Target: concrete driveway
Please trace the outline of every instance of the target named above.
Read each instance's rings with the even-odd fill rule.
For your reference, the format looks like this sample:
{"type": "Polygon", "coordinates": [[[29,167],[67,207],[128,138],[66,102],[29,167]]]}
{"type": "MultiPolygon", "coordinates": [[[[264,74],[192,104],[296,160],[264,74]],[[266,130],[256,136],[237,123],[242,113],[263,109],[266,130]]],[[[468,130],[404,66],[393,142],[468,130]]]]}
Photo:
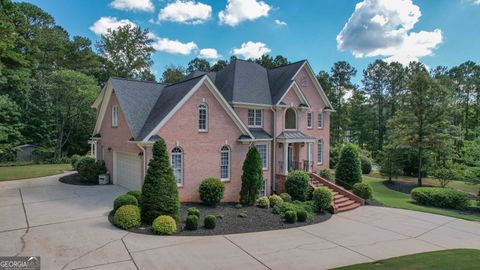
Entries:
{"type": "Polygon", "coordinates": [[[480,224],[437,215],[396,209],[376,207],[362,207],[352,211],[336,215],[324,223],[286,230],[221,236],[195,237],[167,237],[133,234],[117,229],[109,223],[106,216],[111,209],[114,198],[127,190],[117,186],[74,186],[60,183],[57,176],[6,182],[0,182],[0,256],[41,256],[42,269],[113,269],[117,270],[136,269],[325,269],[421,252],[455,248],[480,248],[480,224]]]}

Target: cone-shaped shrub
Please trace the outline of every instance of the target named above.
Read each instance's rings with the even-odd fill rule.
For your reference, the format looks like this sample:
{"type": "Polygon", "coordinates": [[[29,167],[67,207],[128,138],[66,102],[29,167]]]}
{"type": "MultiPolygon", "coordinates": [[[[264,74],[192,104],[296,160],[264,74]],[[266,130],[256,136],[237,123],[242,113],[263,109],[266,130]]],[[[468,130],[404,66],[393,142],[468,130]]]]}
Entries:
{"type": "Polygon", "coordinates": [[[250,147],[245,159],[242,167],[243,173],[241,179],[242,179],[242,183],[240,195],[240,204],[250,206],[254,204],[258,196],[261,185],[263,179],[262,162],[260,155],[256,147],[250,147]]]}
{"type": "Polygon", "coordinates": [[[361,164],[357,147],[353,144],[349,143],[342,149],[341,155],[336,169],[335,176],[335,183],[340,185],[348,189],[352,189],[354,184],[362,181],[362,177],[361,164]]]}
{"type": "Polygon", "coordinates": [[[179,219],[179,209],[180,205],[179,200],[179,196],[176,181],[170,163],[166,145],[163,139],[156,141],[153,147],[153,157],[149,164],[148,170],[145,178],[140,201],[142,217],[142,221],[146,223],[151,224],[154,219],[161,215],[167,215],[178,221],[179,219]]]}

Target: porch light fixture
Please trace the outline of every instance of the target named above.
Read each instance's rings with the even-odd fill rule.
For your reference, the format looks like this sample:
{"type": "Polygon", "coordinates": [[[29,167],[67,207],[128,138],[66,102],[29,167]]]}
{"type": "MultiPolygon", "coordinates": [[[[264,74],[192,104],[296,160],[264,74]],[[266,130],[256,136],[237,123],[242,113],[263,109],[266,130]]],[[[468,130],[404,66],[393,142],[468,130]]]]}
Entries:
{"type": "Polygon", "coordinates": [[[140,157],[144,155],[143,152],[139,152],[138,155],[140,157]]]}
{"type": "Polygon", "coordinates": [[[113,149],[110,147],[108,147],[107,150],[110,151],[113,149]]]}

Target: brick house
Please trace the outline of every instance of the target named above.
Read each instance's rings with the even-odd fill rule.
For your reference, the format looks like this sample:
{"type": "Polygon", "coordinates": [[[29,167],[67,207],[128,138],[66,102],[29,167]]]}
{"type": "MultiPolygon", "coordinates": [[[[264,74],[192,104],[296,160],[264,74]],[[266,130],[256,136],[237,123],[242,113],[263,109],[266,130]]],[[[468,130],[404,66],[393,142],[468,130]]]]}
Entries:
{"type": "Polygon", "coordinates": [[[155,140],[161,137],[165,140],[179,189],[181,201],[199,201],[198,186],[205,177],[216,177],[225,182],[225,201],[237,201],[239,197],[243,161],[250,146],[256,146],[262,157],[265,182],[262,191],[265,195],[282,191],[285,177],[290,170],[298,169],[313,172],[329,167],[329,119],[333,108],[317,80],[311,67],[306,60],[273,69],[266,69],[255,63],[236,59],[219,72],[208,73],[196,71],[190,74],[181,82],[169,85],[117,78],[110,78],[93,105],[97,113],[97,120],[91,141],[92,153],[97,159],[105,161],[112,182],[130,189],[141,189],[148,162],[152,156],[152,146],[155,140]]]}

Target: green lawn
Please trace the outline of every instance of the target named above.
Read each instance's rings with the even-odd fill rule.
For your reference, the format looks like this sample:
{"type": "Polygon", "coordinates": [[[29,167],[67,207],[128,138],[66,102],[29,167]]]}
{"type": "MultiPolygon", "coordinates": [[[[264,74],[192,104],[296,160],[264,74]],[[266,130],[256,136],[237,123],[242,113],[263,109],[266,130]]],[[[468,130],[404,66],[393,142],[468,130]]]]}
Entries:
{"type": "Polygon", "coordinates": [[[464,249],[457,249],[453,250],[449,250],[423,253],[399,257],[371,263],[367,263],[338,268],[335,270],[414,270],[462,270],[479,269],[480,257],[480,250],[464,249]]]}
{"type": "Polygon", "coordinates": [[[22,179],[32,178],[53,175],[57,174],[62,173],[66,170],[71,170],[72,168],[70,164],[37,164],[33,165],[15,166],[0,167],[0,181],[4,181],[22,179]]]}
{"type": "Polygon", "coordinates": [[[448,216],[463,219],[476,221],[480,221],[480,212],[476,214],[465,212],[437,208],[419,205],[412,200],[410,195],[392,190],[388,188],[382,183],[384,180],[377,178],[370,177],[364,176],[363,178],[364,182],[370,184],[373,190],[373,198],[388,207],[405,209],[424,212],[448,216]]]}

